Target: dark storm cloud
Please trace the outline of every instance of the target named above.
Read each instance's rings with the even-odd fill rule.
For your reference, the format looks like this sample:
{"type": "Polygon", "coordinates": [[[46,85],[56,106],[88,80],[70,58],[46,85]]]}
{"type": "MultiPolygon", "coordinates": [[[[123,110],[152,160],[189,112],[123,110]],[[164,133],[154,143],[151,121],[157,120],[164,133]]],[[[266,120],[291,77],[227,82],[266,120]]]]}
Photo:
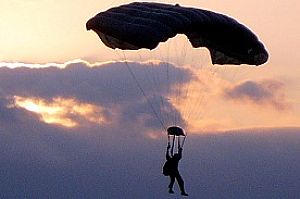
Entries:
{"type": "Polygon", "coordinates": [[[239,101],[246,101],[259,105],[270,105],[275,108],[279,110],[283,110],[289,107],[289,105],[286,100],[285,97],[285,92],[284,85],[283,83],[276,80],[266,80],[258,82],[252,81],[246,81],[234,86],[234,87],[228,89],[228,88],[224,90],[224,96],[229,99],[239,101]]]}
{"type": "MultiPolygon", "coordinates": [[[[139,116],[143,117],[143,114],[150,115],[145,122],[148,127],[156,122],[150,122],[156,120],[154,112],[158,114],[163,114],[162,112],[177,110],[167,101],[166,97],[171,94],[174,94],[174,85],[184,84],[192,79],[191,72],[185,69],[178,68],[173,65],[165,63],[146,63],[120,62],[94,65],[91,67],[90,63],[83,62],[67,63],[65,68],[50,67],[42,68],[35,68],[22,67],[13,69],[5,68],[0,68],[0,87],[3,93],[8,96],[36,97],[51,101],[54,97],[74,98],[82,102],[96,104],[104,108],[104,112],[109,116],[109,112],[117,107],[120,113],[117,121],[121,127],[128,118],[137,120],[139,116]],[[128,65],[135,76],[133,77],[127,69],[128,65]],[[147,110],[142,113],[135,110],[142,109],[147,110]],[[161,107],[163,103],[166,107],[161,107]],[[147,99],[145,101],[145,94],[147,99]],[[152,104],[153,108],[149,105],[152,104]],[[162,109],[167,107],[168,109],[162,109]]],[[[157,128],[157,125],[153,125],[152,128],[157,128]]]]}

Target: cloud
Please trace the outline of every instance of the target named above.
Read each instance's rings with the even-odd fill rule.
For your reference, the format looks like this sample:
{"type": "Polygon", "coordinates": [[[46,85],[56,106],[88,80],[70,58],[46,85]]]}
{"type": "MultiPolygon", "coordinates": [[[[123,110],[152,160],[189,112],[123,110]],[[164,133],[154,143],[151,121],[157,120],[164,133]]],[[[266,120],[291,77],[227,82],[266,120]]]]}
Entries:
{"type": "Polygon", "coordinates": [[[158,129],[159,124],[158,119],[162,122],[170,123],[170,121],[164,121],[163,115],[170,113],[178,115],[178,121],[184,124],[179,112],[170,102],[168,99],[177,94],[176,88],[181,85],[185,84],[193,79],[191,71],[187,69],[177,67],[171,64],[160,62],[146,62],[142,63],[130,62],[117,62],[92,64],[82,61],[75,61],[59,65],[55,64],[37,65],[22,67],[22,63],[15,67],[4,67],[0,68],[0,82],[2,93],[12,98],[17,99],[16,103],[19,107],[30,106],[38,106],[39,110],[48,110],[57,108],[59,113],[50,115],[47,111],[42,113],[34,112],[40,115],[43,120],[64,121],[64,125],[74,126],[91,120],[83,118],[85,117],[94,118],[93,122],[97,120],[96,114],[101,115],[104,120],[111,122],[115,125],[121,126],[127,124],[128,120],[132,123],[142,123],[145,128],[158,129]],[[80,107],[81,112],[72,111],[72,107],[80,107]],[[88,111],[83,114],[82,110],[88,111]],[[132,73],[128,72],[128,67],[132,73]],[[90,112],[94,110],[94,114],[90,112]]]}
{"type": "Polygon", "coordinates": [[[249,102],[258,105],[269,105],[278,110],[285,110],[289,107],[289,103],[287,101],[285,97],[285,88],[283,83],[279,81],[269,79],[258,82],[253,81],[249,80],[238,84],[230,88],[223,89],[224,96],[228,99],[240,102],[249,102]]]}
{"type": "MultiPolygon", "coordinates": [[[[0,97],[0,148],[1,198],[112,198],[143,198],[147,199],[158,198],[168,198],[167,187],[169,179],[162,175],[161,170],[165,154],[164,147],[167,143],[167,138],[163,136],[157,137],[151,133],[154,139],[150,139],[145,136],[144,129],[158,129],[156,118],[149,114],[150,109],[141,94],[127,93],[118,88],[114,91],[109,90],[110,86],[95,83],[106,83],[90,76],[102,68],[89,68],[85,66],[79,70],[93,71],[80,73],[76,70],[51,68],[34,70],[0,69],[1,92],[0,97]],[[40,115],[15,105],[16,101],[14,95],[28,99],[44,99],[40,103],[48,106],[61,105],[64,99],[76,99],[75,103],[99,105],[105,107],[115,121],[114,125],[99,125],[90,121],[89,126],[77,126],[73,128],[67,128],[60,125],[41,122],[40,115]],[[87,83],[80,86],[83,90],[74,88],[62,80],[78,82],[78,76],[84,76],[87,83]],[[88,95],[87,85],[97,85],[94,95],[88,95]],[[76,74],[60,77],[67,70],[76,74]],[[36,82],[40,74],[45,78],[43,82],[36,82]],[[59,87],[61,81],[66,87],[59,87]],[[47,93],[48,86],[51,92],[47,93]]],[[[256,198],[293,198],[299,194],[298,179],[300,168],[300,145],[299,128],[281,129],[262,129],[232,132],[210,135],[189,135],[185,145],[183,157],[180,163],[180,170],[191,198],[199,198],[199,191],[203,198],[234,198],[238,196],[245,199],[256,198]]],[[[171,95],[174,90],[166,86],[159,92],[171,95]]],[[[158,94],[148,98],[154,104],[161,100],[158,94]]],[[[169,100],[165,100],[167,110],[176,111],[169,100]]],[[[112,75],[105,73],[105,77],[111,80],[121,80],[112,75]]],[[[117,83],[116,87],[123,88],[124,84],[117,83]]],[[[180,82],[174,80],[174,84],[180,82]]],[[[179,194],[176,186],[175,191],[179,194]]]]}
{"type": "Polygon", "coordinates": [[[109,119],[105,113],[100,106],[97,106],[85,103],[78,102],[76,99],[69,99],[58,97],[54,98],[50,101],[45,100],[37,98],[24,98],[19,96],[15,96],[14,98],[16,106],[18,106],[26,109],[26,110],[34,112],[40,115],[43,121],[47,123],[53,123],[60,124],[67,127],[73,127],[87,123],[92,122],[97,123],[100,125],[107,123],[109,119]]]}

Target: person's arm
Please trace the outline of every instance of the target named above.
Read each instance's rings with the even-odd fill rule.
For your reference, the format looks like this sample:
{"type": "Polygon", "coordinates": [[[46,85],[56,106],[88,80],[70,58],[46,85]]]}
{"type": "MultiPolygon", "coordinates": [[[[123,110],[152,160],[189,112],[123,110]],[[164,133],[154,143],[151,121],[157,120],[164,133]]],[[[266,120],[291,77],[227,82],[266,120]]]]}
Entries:
{"type": "Polygon", "coordinates": [[[179,159],[183,158],[182,157],[182,152],[183,148],[181,147],[179,147],[178,150],[179,159]]]}
{"type": "Polygon", "coordinates": [[[171,158],[169,154],[170,144],[168,144],[166,154],[166,160],[172,159],[171,158]]]}

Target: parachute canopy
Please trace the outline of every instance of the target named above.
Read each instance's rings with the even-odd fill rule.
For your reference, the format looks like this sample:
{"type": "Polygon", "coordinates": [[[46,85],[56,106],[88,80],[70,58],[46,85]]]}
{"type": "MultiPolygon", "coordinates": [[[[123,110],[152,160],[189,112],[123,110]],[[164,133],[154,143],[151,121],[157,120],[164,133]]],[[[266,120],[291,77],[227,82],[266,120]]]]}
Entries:
{"type": "Polygon", "coordinates": [[[205,47],[209,50],[213,64],[232,64],[236,65],[240,64],[259,65],[265,63],[268,59],[268,54],[264,46],[258,39],[256,35],[246,27],[238,22],[234,19],[225,15],[206,10],[179,6],[178,4],[174,5],[157,3],[143,2],[136,2],[112,8],[104,12],[101,12],[87,21],[86,26],[87,30],[92,30],[96,32],[104,44],[113,49],[117,48],[125,50],[137,50],[142,48],[151,49],[156,48],[159,43],[167,40],[179,34],[185,34],[194,48],[205,47]]]}

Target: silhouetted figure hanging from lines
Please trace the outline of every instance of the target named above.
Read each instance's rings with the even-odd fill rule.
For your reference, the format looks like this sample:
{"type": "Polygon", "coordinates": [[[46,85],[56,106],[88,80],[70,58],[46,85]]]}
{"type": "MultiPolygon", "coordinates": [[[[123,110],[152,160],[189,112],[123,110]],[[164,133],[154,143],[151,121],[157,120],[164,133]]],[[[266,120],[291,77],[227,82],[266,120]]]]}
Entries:
{"type": "Polygon", "coordinates": [[[184,182],[178,170],[178,167],[179,161],[182,157],[182,150],[184,149],[179,146],[178,147],[178,153],[175,153],[172,157],[169,153],[170,145],[169,143],[167,147],[166,158],[167,161],[166,161],[163,167],[163,174],[170,177],[170,183],[168,187],[169,189],[169,193],[174,193],[173,188],[174,182],[175,184],[175,179],[176,179],[180,189],[181,193],[181,195],[185,196],[189,196],[188,195],[185,191],[184,184],[184,182]]]}

